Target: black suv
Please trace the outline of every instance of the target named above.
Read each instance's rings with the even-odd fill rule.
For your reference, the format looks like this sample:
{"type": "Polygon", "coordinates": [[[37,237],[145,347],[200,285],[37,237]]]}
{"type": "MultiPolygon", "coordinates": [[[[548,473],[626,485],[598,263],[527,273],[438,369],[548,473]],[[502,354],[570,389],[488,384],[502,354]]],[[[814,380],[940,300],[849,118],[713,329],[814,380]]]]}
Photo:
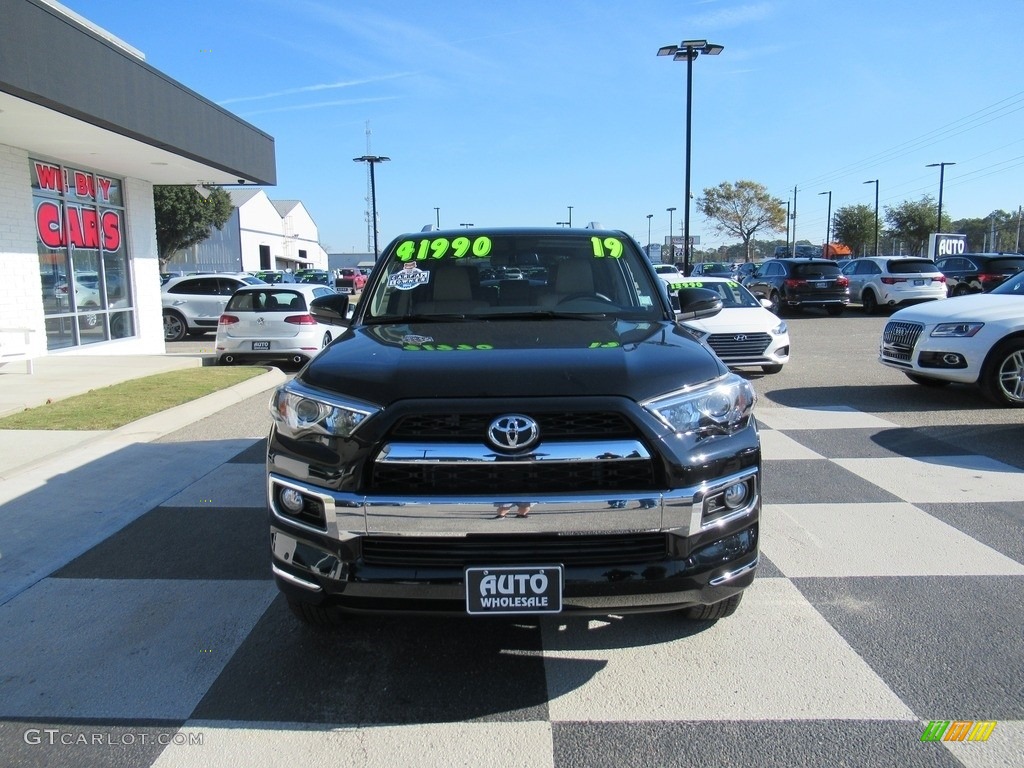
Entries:
{"type": "MultiPolygon", "coordinates": [[[[272,571],[296,616],[310,624],[333,625],[347,612],[412,612],[467,615],[681,611],[689,618],[718,619],[734,612],[758,565],[761,455],[752,388],[676,321],[667,289],[633,238],[623,232],[582,229],[475,229],[404,234],[385,249],[350,320],[345,320],[350,298],[342,293],[313,300],[310,311],[321,321],[347,327],[341,335],[272,396],[267,460],[272,571]],[[525,265],[531,267],[531,280],[480,280],[525,265]]],[[[678,290],[681,320],[712,316],[722,309],[718,296],[699,287],[678,290]]]]}
{"type": "Polygon", "coordinates": [[[829,315],[836,316],[840,315],[849,302],[849,282],[835,261],[819,258],[782,258],[765,260],[753,274],[741,281],[757,297],[770,299],[772,312],[778,314],[787,309],[801,309],[807,307],[816,307],[825,309],[829,315]]]}
{"type": "Polygon", "coordinates": [[[988,292],[1024,268],[1024,254],[1016,253],[965,253],[959,255],[943,257],[936,261],[936,265],[946,278],[947,292],[949,296],[959,296],[971,293],[988,292]]]}

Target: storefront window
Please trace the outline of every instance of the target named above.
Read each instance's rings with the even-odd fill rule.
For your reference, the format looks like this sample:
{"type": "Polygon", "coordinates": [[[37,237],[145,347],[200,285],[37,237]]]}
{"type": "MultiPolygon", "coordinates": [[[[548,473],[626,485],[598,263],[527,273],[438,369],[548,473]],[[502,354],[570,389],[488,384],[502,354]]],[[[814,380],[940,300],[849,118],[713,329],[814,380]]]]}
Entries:
{"type": "Polygon", "coordinates": [[[125,214],[121,180],[88,171],[39,160],[30,160],[32,176],[40,274],[49,350],[100,342],[135,335],[134,304],[125,234],[125,214]]]}

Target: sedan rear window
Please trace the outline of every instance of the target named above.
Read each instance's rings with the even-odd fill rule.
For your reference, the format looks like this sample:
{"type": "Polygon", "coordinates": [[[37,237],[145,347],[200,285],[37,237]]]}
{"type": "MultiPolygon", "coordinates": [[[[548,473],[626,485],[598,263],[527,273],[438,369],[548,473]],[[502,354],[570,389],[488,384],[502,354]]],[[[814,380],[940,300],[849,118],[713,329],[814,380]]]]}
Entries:
{"type": "Polygon", "coordinates": [[[903,259],[887,261],[887,269],[890,274],[904,274],[935,273],[939,271],[934,262],[927,259],[916,259],[912,260],[903,259]]]}
{"type": "Polygon", "coordinates": [[[225,311],[262,311],[271,312],[278,311],[285,312],[306,311],[305,298],[297,292],[282,290],[247,291],[237,292],[229,301],[225,311]]]}

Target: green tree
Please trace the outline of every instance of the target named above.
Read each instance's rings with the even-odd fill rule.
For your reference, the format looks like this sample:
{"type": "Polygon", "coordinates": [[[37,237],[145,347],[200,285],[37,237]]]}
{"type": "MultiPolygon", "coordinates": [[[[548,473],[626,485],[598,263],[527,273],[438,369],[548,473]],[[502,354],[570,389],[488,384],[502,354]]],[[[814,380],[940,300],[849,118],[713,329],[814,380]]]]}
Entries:
{"type": "Polygon", "coordinates": [[[873,255],[876,235],[874,207],[862,204],[841,207],[835,211],[833,222],[833,231],[835,240],[848,246],[855,255],[868,253],[873,255]]]}
{"type": "MultiPolygon", "coordinates": [[[[926,195],[917,201],[905,201],[897,206],[886,206],[884,218],[888,226],[886,236],[902,242],[908,253],[923,254],[927,246],[929,235],[936,232],[937,207],[933,197],[926,195]]],[[[938,231],[949,233],[952,229],[952,223],[948,216],[943,212],[942,225],[938,231]]]]}
{"type": "Polygon", "coordinates": [[[972,251],[1015,251],[1018,246],[1019,213],[1015,211],[1011,213],[999,209],[982,218],[964,219],[953,222],[954,231],[967,235],[967,250],[972,251]]]}
{"type": "Polygon", "coordinates": [[[741,180],[733,184],[724,181],[716,187],[704,189],[703,194],[695,203],[697,210],[713,223],[714,229],[719,233],[737,237],[742,241],[744,260],[751,261],[751,242],[758,231],[783,231],[786,226],[785,202],[770,195],[763,185],[747,180],[741,180]]]}
{"type": "Polygon", "coordinates": [[[154,199],[159,263],[162,270],[176,253],[206,240],[210,234],[211,227],[222,228],[234,210],[230,197],[224,189],[219,187],[208,187],[210,194],[206,199],[192,186],[154,186],[154,199]]]}

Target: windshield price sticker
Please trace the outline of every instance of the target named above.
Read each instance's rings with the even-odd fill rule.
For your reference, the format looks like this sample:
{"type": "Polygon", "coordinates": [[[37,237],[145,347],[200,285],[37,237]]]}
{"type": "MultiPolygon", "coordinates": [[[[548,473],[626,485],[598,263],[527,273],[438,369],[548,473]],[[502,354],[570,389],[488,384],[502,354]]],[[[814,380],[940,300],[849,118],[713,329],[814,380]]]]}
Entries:
{"type": "Polygon", "coordinates": [[[594,235],[591,239],[593,247],[593,253],[596,258],[603,258],[607,257],[614,258],[621,258],[624,248],[622,241],[614,237],[609,237],[601,238],[594,235]]]}
{"type": "Polygon", "coordinates": [[[396,250],[396,255],[399,261],[406,262],[417,260],[452,258],[461,259],[471,255],[477,258],[483,258],[489,255],[492,249],[492,242],[489,237],[483,236],[472,238],[464,236],[460,236],[453,239],[443,238],[426,238],[418,241],[410,240],[401,243],[396,250]]]}
{"type": "Polygon", "coordinates": [[[562,567],[558,565],[546,566],[470,567],[465,570],[466,604],[467,613],[475,615],[558,613],[562,608],[562,567]]]}

